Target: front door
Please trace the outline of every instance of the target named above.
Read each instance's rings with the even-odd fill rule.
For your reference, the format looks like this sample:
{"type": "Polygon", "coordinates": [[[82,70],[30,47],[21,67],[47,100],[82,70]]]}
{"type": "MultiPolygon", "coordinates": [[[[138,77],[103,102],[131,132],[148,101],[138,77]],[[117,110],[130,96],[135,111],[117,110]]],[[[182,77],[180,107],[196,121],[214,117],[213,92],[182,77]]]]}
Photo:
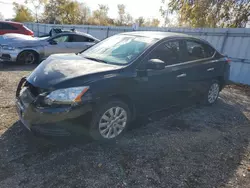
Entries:
{"type": "Polygon", "coordinates": [[[47,56],[54,54],[66,53],[70,53],[68,47],[67,49],[67,45],[69,42],[69,35],[67,34],[62,34],[64,35],[60,35],[53,38],[49,40],[47,44],[44,48],[45,53],[45,57],[49,57],[47,56]]]}
{"type": "Polygon", "coordinates": [[[181,103],[186,100],[189,96],[192,88],[192,80],[188,78],[190,78],[190,65],[183,62],[182,57],[182,51],[184,47],[184,44],[182,40],[173,40],[164,42],[159,45],[147,56],[139,66],[137,72],[136,81],[138,86],[136,89],[137,93],[139,94],[137,102],[137,108],[143,113],[156,110],[170,107],[181,103]],[[165,62],[166,65],[164,70],[151,70],[146,68],[147,62],[151,59],[159,59],[165,62]]]}

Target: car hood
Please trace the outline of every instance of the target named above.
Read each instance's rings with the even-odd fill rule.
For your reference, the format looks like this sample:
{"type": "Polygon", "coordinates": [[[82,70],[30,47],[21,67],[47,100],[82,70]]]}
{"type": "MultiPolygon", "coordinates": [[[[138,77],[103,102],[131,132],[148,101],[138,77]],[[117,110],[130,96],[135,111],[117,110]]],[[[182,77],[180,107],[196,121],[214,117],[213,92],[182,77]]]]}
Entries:
{"type": "Polygon", "coordinates": [[[1,36],[0,37],[0,45],[10,45],[16,47],[21,47],[29,45],[30,46],[35,46],[39,45],[39,44],[44,42],[45,41],[38,38],[36,38],[29,36],[18,34],[6,34],[1,36]]]}
{"type": "Polygon", "coordinates": [[[74,86],[78,86],[83,84],[89,81],[93,81],[90,76],[93,75],[103,75],[111,71],[116,70],[123,68],[123,66],[114,65],[102,63],[86,59],[78,55],[74,54],[55,54],[50,56],[39,65],[30,75],[27,79],[29,83],[37,87],[45,89],[51,89],[67,87],[70,85],[74,86]]]}

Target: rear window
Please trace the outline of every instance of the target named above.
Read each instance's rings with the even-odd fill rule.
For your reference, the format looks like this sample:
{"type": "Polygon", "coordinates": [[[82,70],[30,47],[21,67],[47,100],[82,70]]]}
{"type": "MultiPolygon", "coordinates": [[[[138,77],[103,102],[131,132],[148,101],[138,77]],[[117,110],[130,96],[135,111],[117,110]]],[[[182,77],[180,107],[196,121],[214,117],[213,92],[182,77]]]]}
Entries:
{"type": "Polygon", "coordinates": [[[17,30],[17,28],[11,25],[12,24],[4,23],[0,23],[0,29],[7,30],[17,30]]]}
{"type": "Polygon", "coordinates": [[[24,25],[21,26],[27,30],[31,31],[29,28],[24,25]]]}
{"type": "Polygon", "coordinates": [[[197,41],[188,40],[187,42],[186,40],[187,54],[187,60],[191,61],[193,60],[197,60],[201,59],[208,58],[212,57],[214,55],[215,51],[212,47],[206,44],[202,43],[201,43],[197,41]]]}
{"type": "Polygon", "coordinates": [[[94,42],[94,40],[90,38],[84,36],[78,35],[72,35],[71,38],[71,42],[94,42]]]}

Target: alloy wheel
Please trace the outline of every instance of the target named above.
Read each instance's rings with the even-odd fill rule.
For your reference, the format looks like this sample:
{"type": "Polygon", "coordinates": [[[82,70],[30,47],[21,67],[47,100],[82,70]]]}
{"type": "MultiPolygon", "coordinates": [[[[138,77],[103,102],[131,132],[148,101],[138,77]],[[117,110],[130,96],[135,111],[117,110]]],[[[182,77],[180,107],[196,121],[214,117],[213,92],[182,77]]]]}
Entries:
{"type": "Polygon", "coordinates": [[[213,103],[217,100],[219,93],[219,84],[217,83],[213,83],[210,87],[210,88],[208,92],[208,101],[211,105],[213,103]]]}
{"type": "Polygon", "coordinates": [[[35,54],[31,52],[27,51],[23,52],[22,52],[19,57],[18,59],[18,63],[19,62],[23,64],[29,65],[35,63],[36,59],[35,54]]]}
{"type": "Polygon", "coordinates": [[[109,139],[117,137],[124,129],[126,126],[128,118],[127,112],[121,107],[116,106],[118,107],[113,107],[107,110],[101,117],[99,123],[99,131],[102,137],[109,139]]]}
{"type": "Polygon", "coordinates": [[[29,65],[27,64],[33,64],[35,60],[35,57],[33,53],[29,52],[27,52],[26,57],[25,55],[24,59],[25,64],[29,65]]]}

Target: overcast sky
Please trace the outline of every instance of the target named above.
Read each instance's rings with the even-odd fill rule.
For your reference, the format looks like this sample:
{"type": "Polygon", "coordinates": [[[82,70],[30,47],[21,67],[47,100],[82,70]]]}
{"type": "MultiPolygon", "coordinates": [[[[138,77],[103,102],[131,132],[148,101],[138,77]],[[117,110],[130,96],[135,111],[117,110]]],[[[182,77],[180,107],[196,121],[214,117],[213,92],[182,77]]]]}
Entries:
{"type": "MultiPolygon", "coordinates": [[[[90,8],[92,10],[94,10],[98,8],[98,4],[105,4],[109,6],[109,15],[112,19],[117,17],[117,4],[123,4],[126,6],[127,12],[128,12],[135,18],[142,16],[148,18],[156,18],[161,19],[161,16],[159,12],[159,9],[161,5],[161,0],[78,0],[79,2],[83,2],[87,4],[90,8]]],[[[14,15],[12,3],[15,2],[20,3],[24,3],[25,0],[0,0],[0,10],[3,15],[5,19],[8,18],[12,18],[14,15]]]]}

